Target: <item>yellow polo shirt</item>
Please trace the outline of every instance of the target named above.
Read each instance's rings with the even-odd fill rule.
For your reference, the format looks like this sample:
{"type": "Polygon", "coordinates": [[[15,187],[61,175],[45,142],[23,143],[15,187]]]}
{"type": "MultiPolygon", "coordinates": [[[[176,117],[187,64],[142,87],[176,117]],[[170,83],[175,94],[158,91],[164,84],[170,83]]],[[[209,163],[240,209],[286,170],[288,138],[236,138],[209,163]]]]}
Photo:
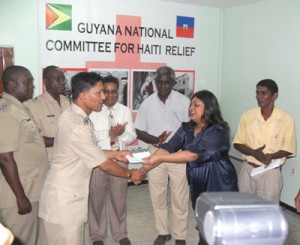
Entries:
{"type": "MultiPolygon", "coordinates": [[[[266,122],[261,114],[261,109],[259,107],[248,111],[242,115],[238,128],[237,132],[234,139],[233,144],[242,144],[247,146],[253,149],[256,149],[264,145],[266,146],[263,151],[265,153],[274,153],[280,150],[286,151],[291,153],[291,157],[296,155],[296,136],[295,125],[293,119],[289,114],[282,110],[276,107],[274,107],[272,114],[266,122]]],[[[258,165],[265,165],[253,157],[247,155],[243,155],[244,160],[251,162],[258,165]]],[[[285,157],[280,159],[282,165],[286,159],[285,157]]]]}

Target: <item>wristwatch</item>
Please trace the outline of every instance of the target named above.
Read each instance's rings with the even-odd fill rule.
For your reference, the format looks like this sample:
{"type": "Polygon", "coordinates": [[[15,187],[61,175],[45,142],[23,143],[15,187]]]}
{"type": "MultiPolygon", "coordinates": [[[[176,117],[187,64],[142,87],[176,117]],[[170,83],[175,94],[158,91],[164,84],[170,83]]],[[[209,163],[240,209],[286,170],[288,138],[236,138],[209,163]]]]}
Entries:
{"type": "Polygon", "coordinates": [[[127,177],[130,181],[132,176],[130,170],[128,169],[127,177]]]}

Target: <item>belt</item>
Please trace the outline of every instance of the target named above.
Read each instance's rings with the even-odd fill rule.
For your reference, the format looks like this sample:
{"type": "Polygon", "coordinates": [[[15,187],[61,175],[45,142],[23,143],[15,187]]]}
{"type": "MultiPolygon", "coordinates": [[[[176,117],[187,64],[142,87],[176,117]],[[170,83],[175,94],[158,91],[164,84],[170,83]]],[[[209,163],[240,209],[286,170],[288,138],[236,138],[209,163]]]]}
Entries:
{"type": "Polygon", "coordinates": [[[251,162],[246,161],[248,164],[254,168],[260,167],[260,165],[255,164],[251,162]]]}

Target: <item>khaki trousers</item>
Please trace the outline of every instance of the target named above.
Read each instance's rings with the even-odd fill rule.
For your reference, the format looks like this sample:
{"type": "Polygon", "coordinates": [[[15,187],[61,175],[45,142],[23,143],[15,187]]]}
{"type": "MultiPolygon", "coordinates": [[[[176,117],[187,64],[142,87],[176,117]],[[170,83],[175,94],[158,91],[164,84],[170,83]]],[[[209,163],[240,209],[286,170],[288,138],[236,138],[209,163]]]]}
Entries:
{"type": "MultiPolygon", "coordinates": [[[[168,193],[168,184],[170,187],[172,217],[172,227],[174,239],[186,240],[186,236],[188,231],[189,198],[189,189],[186,176],[186,164],[178,163],[162,163],[147,173],[150,193],[154,214],[156,228],[159,234],[162,235],[171,234],[169,222],[167,197],[168,193]]],[[[151,153],[154,152],[152,146],[148,149],[151,153]]]]}
{"type": "MultiPolygon", "coordinates": [[[[128,181],[126,179],[110,175],[104,172],[98,168],[95,168],[92,173],[90,185],[89,201],[88,218],[89,226],[90,238],[92,242],[100,240],[104,241],[107,236],[107,210],[109,215],[111,233],[114,240],[118,241],[126,237],[127,237],[127,225],[126,221],[127,217],[127,209],[126,205],[127,187],[128,181]]],[[[121,166],[127,168],[127,164],[119,162],[117,163],[121,166]]]]}
{"type": "MultiPolygon", "coordinates": [[[[14,241],[16,244],[29,245],[33,245],[37,244],[38,220],[38,202],[34,202],[32,205],[32,211],[26,215],[22,215],[18,214],[18,208],[16,207],[8,208],[4,209],[0,209],[0,222],[8,228],[9,228],[15,237],[14,241]]],[[[6,197],[1,197],[4,198],[6,197]]]]}
{"type": "Polygon", "coordinates": [[[253,170],[253,166],[250,165],[246,162],[244,162],[239,175],[238,182],[239,190],[240,192],[251,193],[277,204],[279,204],[280,198],[280,194],[282,187],[282,177],[280,168],[271,169],[255,176],[251,177],[251,171],[253,170]]]}

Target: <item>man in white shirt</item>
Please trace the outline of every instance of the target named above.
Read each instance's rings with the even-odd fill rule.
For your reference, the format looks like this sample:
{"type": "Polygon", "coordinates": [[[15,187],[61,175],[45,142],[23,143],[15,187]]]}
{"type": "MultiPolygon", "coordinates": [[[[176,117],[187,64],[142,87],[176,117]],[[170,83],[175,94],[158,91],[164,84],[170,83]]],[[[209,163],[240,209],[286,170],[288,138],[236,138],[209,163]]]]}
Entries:
{"type": "MultiPolygon", "coordinates": [[[[135,125],[138,138],[146,143],[150,144],[149,150],[153,152],[156,144],[160,144],[169,139],[177,130],[183,122],[189,121],[189,117],[188,113],[189,109],[190,101],[187,97],[178,92],[173,90],[176,83],[176,79],[174,70],[166,65],[157,69],[155,81],[157,91],[144,100],[140,107],[136,118],[135,125]]],[[[154,212],[155,222],[159,235],[154,242],[154,245],[163,245],[172,238],[169,226],[167,195],[168,185],[169,183],[171,192],[173,233],[176,245],[185,245],[185,242],[188,229],[188,222],[189,192],[186,175],[186,164],[167,163],[163,163],[148,173],[148,179],[150,194],[154,212]]]]}
{"type": "MultiPolygon", "coordinates": [[[[112,236],[114,240],[119,241],[120,245],[130,245],[131,243],[127,236],[127,226],[126,221],[127,213],[126,202],[127,188],[128,180],[113,176],[106,173],[99,168],[95,168],[92,173],[90,185],[89,205],[88,216],[90,234],[90,238],[94,245],[102,245],[107,236],[107,207],[110,221],[110,227],[112,236]]],[[[101,111],[91,113],[90,118],[94,125],[94,130],[98,145],[105,150],[123,150],[127,149],[127,145],[131,144],[136,138],[136,133],[133,124],[132,114],[129,108],[118,102],[118,95],[119,83],[118,78],[111,76],[107,76],[102,79],[104,89],[104,93],[106,97],[101,111]]],[[[117,161],[120,166],[127,168],[127,164],[117,161]]]]}

